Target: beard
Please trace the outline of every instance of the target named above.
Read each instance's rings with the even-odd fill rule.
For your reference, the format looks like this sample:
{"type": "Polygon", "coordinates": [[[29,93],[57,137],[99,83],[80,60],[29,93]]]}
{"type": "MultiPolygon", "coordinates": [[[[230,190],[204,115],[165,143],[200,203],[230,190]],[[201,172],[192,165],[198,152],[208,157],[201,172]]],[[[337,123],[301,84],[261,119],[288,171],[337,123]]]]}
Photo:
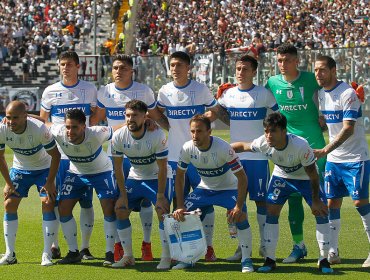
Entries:
{"type": "Polygon", "coordinates": [[[128,130],[131,132],[136,132],[141,130],[143,126],[143,124],[139,125],[136,124],[138,123],[131,122],[129,123],[127,123],[128,130]]]}

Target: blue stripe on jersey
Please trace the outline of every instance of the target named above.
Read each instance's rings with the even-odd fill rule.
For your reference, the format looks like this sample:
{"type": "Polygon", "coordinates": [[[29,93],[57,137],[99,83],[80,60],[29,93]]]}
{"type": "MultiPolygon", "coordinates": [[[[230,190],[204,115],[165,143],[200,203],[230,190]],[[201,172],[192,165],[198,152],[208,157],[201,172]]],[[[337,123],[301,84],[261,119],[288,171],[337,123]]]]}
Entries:
{"type": "Polygon", "coordinates": [[[144,157],[128,157],[128,160],[129,158],[131,164],[138,165],[148,165],[154,163],[156,160],[156,156],[155,154],[151,154],[151,155],[144,157]]]}
{"type": "Polygon", "coordinates": [[[302,164],[299,164],[291,167],[287,167],[285,166],[279,165],[275,163],[277,165],[283,170],[285,171],[283,172],[290,173],[294,172],[300,169],[301,167],[302,169],[302,164]]]}
{"type": "Polygon", "coordinates": [[[67,155],[70,161],[78,163],[82,163],[91,162],[97,158],[102,151],[102,146],[100,146],[98,150],[93,154],[89,156],[85,157],[72,156],[68,155],[67,155]]]}
{"type": "Polygon", "coordinates": [[[56,147],[56,143],[54,139],[51,141],[51,142],[45,145],[44,146],[45,149],[48,150],[52,149],[55,145],[56,147]]]}
{"type": "Polygon", "coordinates": [[[110,131],[110,134],[107,140],[111,140],[113,135],[113,131],[114,132],[112,127],[108,127],[110,131]]]}
{"type": "Polygon", "coordinates": [[[43,147],[40,143],[39,145],[33,148],[29,149],[13,148],[11,149],[15,152],[26,156],[30,156],[35,154],[40,151],[43,147]]]}
{"type": "Polygon", "coordinates": [[[211,169],[205,169],[197,168],[197,170],[200,176],[209,177],[215,177],[220,176],[226,173],[230,168],[228,164],[229,163],[227,163],[222,166],[217,168],[211,169]]]}
{"type": "Polygon", "coordinates": [[[99,108],[105,108],[105,105],[98,100],[97,99],[97,104],[99,108]]]}
{"type": "Polygon", "coordinates": [[[167,117],[171,119],[189,119],[195,115],[198,114],[203,114],[205,111],[205,106],[203,105],[196,105],[194,106],[177,106],[171,107],[173,106],[167,106],[166,109],[167,117]]]}
{"type": "Polygon", "coordinates": [[[278,104],[275,104],[271,109],[274,111],[278,111],[279,109],[278,104]]]}
{"type": "Polygon", "coordinates": [[[0,144],[0,149],[2,149],[0,150],[5,149],[5,144],[0,144]]]}
{"type": "Polygon", "coordinates": [[[165,150],[165,151],[158,153],[156,153],[156,157],[158,158],[162,158],[168,156],[168,150],[165,150]]]}
{"type": "Polygon", "coordinates": [[[120,108],[106,107],[106,116],[108,119],[115,120],[124,120],[125,118],[125,108],[122,107],[120,108]]]}
{"type": "Polygon", "coordinates": [[[51,111],[51,116],[60,117],[64,117],[66,112],[71,109],[78,109],[82,110],[85,114],[87,116],[91,115],[90,110],[90,104],[67,104],[65,105],[56,105],[52,106],[51,111]]]}
{"type": "Polygon", "coordinates": [[[342,122],[343,118],[343,111],[322,111],[322,115],[323,114],[326,121],[326,123],[337,123],[342,122]]]}
{"type": "Polygon", "coordinates": [[[343,118],[346,119],[357,119],[358,116],[358,112],[353,110],[346,110],[348,111],[344,111],[343,118]]]}
{"type": "Polygon", "coordinates": [[[188,167],[188,164],[181,161],[179,161],[177,165],[178,165],[178,167],[185,169],[188,167]]]}
{"type": "Polygon", "coordinates": [[[148,109],[151,110],[155,108],[156,106],[156,102],[155,100],[152,104],[148,105],[147,106],[148,109]]]}
{"type": "Polygon", "coordinates": [[[186,242],[191,241],[198,240],[202,238],[202,235],[201,230],[197,230],[193,231],[183,232],[181,234],[181,238],[174,234],[169,235],[170,239],[170,242],[173,244],[181,242],[186,242]]]}
{"type": "Polygon", "coordinates": [[[227,108],[227,109],[230,114],[230,119],[233,120],[262,120],[266,117],[267,108],[227,108]]]}
{"type": "Polygon", "coordinates": [[[157,106],[163,108],[165,108],[165,105],[164,105],[158,101],[157,102],[157,106]]]}
{"type": "Polygon", "coordinates": [[[211,107],[215,106],[216,102],[217,103],[216,99],[212,99],[214,100],[209,104],[204,105],[207,107],[211,107]]]}

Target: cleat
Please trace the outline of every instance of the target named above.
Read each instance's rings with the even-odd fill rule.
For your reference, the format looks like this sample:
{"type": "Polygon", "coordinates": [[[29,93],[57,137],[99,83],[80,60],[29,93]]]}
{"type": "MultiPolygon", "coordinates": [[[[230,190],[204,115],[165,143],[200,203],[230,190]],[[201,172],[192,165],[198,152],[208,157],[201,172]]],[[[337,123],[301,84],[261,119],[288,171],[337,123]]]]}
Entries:
{"type": "Polygon", "coordinates": [[[265,273],[270,272],[275,269],[276,269],[276,261],[271,259],[267,257],[262,267],[259,268],[258,271],[259,272],[265,273]]]}
{"type": "Polygon", "coordinates": [[[205,257],[205,261],[208,262],[214,262],[218,259],[217,258],[215,254],[214,250],[212,246],[208,246],[207,249],[207,251],[205,257]]]}
{"type": "Polygon", "coordinates": [[[265,246],[261,245],[260,244],[259,251],[259,256],[265,258],[266,254],[266,250],[265,246]]]}
{"type": "Polygon", "coordinates": [[[161,258],[160,262],[157,266],[156,268],[159,270],[169,270],[171,266],[172,261],[171,258],[161,258]]]}
{"type": "Polygon", "coordinates": [[[130,266],[134,266],[135,264],[135,260],[133,256],[123,256],[120,261],[113,263],[112,266],[114,268],[122,268],[130,266]]]}
{"type": "Polygon", "coordinates": [[[52,259],[59,259],[63,258],[61,256],[61,252],[60,247],[51,247],[52,259]]]}
{"type": "Polygon", "coordinates": [[[90,252],[88,248],[85,248],[80,251],[80,256],[81,260],[94,260],[95,258],[90,252]]]}
{"type": "Polygon", "coordinates": [[[53,264],[52,259],[49,255],[49,254],[44,252],[42,255],[41,267],[42,266],[52,266],[53,264]]]}
{"type": "Polygon", "coordinates": [[[15,253],[14,252],[10,254],[5,254],[1,257],[0,261],[0,265],[10,265],[17,264],[17,261],[15,253]]]}
{"type": "Polygon", "coordinates": [[[298,261],[300,259],[302,259],[307,256],[307,250],[304,244],[303,243],[303,247],[301,249],[298,245],[294,245],[291,253],[288,257],[283,260],[283,263],[294,263],[298,261]]]}
{"type": "Polygon", "coordinates": [[[141,250],[142,252],[142,258],[141,256],[142,261],[153,261],[153,257],[151,249],[151,243],[148,243],[143,241],[142,244],[141,250]]]}
{"type": "Polygon", "coordinates": [[[178,264],[172,267],[172,270],[180,270],[194,267],[194,264],[182,262],[179,262],[178,264]]]}
{"type": "Polygon", "coordinates": [[[103,266],[111,266],[114,262],[114,254],[110,251],[109,251],[105,253],[105,259],[103,263],[103,266]]]}
{"type": "Polygon", "coordinates": [[[365,268],[370,267],[370,252],[367,258],[362,265],[362,267],[363,267],[365,268]]]}
{"type": "Polygon", "coordinates": [[[114,244],[114,262],[118,262],[123,256],[124,255],[124,251],[121,243],[119,242],[118,242],[114,244]]]}
{"type": "Polygon", "coordinates": [[[328,261],[331,265],[335,264],[339,264],[341,263],[341,259],[339,255],[339,252],[338,253],[338,254],[337,254],[333,252],[329,252],[327,260],[328,260],[328,261]]]}
{"type": "Polygon", "coordinates": [[[70,251],[69,251],[66,256],[57,262],[57,264],[69,264],[80,263],[81,261],[81,259],[79,251],[78,250],[74,252],[70,251]]]}
{"type": "Polygon", "coordinates": [[[242,269],[242,273],[244,273],[253,272],[254,270],[252,261],[249,257],[248,259],[245,259],[242,263],[241,261],[242,269]]]}
{"type": "Polygon", "coordinates": [[[325,258],[319,261],[319,270],[323,273],[327,274],[328,273],[333,273],[333,269],[330,267],[330,263],[328,262],[327,258],[325,258]]]}
{"type": "Polygon", "coordinates": [[[237,261],[241,260],[242,257],[241,248],[242,247],[238,246],[233,256],[227,257],[226,260],[229,261],[237,261]]]}

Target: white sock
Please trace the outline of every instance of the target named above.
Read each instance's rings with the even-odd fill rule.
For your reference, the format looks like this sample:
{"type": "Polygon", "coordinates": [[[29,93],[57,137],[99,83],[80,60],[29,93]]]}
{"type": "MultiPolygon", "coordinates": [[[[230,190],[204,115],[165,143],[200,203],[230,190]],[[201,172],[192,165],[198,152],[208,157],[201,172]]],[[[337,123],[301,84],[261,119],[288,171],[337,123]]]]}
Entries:
{"type": "Polygon", "coordinates": [[[115,238],[117,234],[116,221],[116,220],[115,216],[111,216],[107,217],[104,217],[104,231],[106,239],[106,252],[114,252],[114,248],[115,238]]]}
{"type": "Polygon", "coordinates": [[[87,208],[82,208],[81,206],[80,219],[81,240],[81,250],[90,247],[90,238],[92,233],[94,222],[94,211],[93,207],[87,208]]]}
{"type": "Polygon", "coordinates": [[[260,244],[263,248],[264,246],[264,230],[266,219],[266,207],[263,207],[257,206],[257,221],[259,226],[260,240],[260,244]]]}
{"type": "Polygon", "coordinates": [[[70,251],[74,252],[78,251],[77,238],[77,225],[75,220],[73,216],[69,216],[65,217],[61,217],[60,220],[64,237],[68,245],[70,251]]]}
{"type": "Polygon", "coordinates": [[[9,255],[15,252],[15,244],[16,236],[18,228],[18,218],[17,213],[10,214],[6,213],[4,215],[3,227],[4,229],[4,236],[6,247],[6,255],[9,255]]]}
{"type": "Polygon", "coordinates": [[[53,237],[52,247],[58,248],[59,246],[59,240],[58,238],[59,234],[60,218],[58,207],[59,206],[55,206],[54,209],[54,213],[56,217],[56,229],[55,233],[53,237]]]}
{"type": "Polygon", "coordinates": [[[207,246],[212,246],[213,244],[214,225],[215,219],[215,213],[213,210],[211,213],[207,213],[204,218],[202,222],[203,227],[206,240],[207,246]]]}
{"type": "Polygon", "coordinates": [[[117,220],[117,230],[124,252],[124,256],[133,256],[132,245],[132,229],[131,224],[129,219],[124,219],[126,220],[117,220]]]}
{"type": "Polygon", "coordinates": [[[47,255],[51,256],[51,247],[55,239],[55,235],[58,230],[58,226],[59,224],[56,219],[56,217],[54,211],[46,213],[43,213],[43,218],[42,225],[44,241],[44,247],[43,252],[49,254],[47,255]]]}
{"type": "Polygon", "coordinates": [[[364,227],[366,233],[370,244],[370,204],[367,204],[367,205],[359,207],[356,207],[357,211],[360,213],[361,217],[364,227]]]}
{"type": "Polygon", "coordinates": [[[149,207],[144,207],[142,206],[139,214],[140,216],[143,232],[143,241],[150,244],[151,240],[152,225],[153,219],[153,208],[151,204],[149,207]]]}
{"type": "Polygon", "coordinates": [[[329,252],[330,242],[330,229],[328,221],[328,218],[316,217],[316,236],[319,247],[320,253],[319,261],[320,260],[324,258],[327,258],[329,252]]]}
{"type": "Polygon", "coordinates": [[[339,241],[339,235],[341,224],[340,213],[340,209],[329,209],[329,216],[330,236],[330,245],[329,252],[336,253],[334,254],[338,255],[339,241]]]}
{"type": "Polygon", "coordinates": [[[252,250],[252,236],[250,227],[248,221],[246,220],[246,221],[241,223],[237,223],[237,236],[239,244],[241,248],[242,256],[242,262],[246,259],[247,259],[251,258],[252,250]]]}
{"type": "Polygon", "coordinates": [[[265,245],[266,251],[266,256],[264,257],[267,257],[273,260],[276,260],[276,249],[279,236],[279,227],[278,220],[279,216],[267,216],[266,221],[264,232],[265,245]]]}
{"type": "Polygon", "coordinates": [[[171,257],[170,254],[169,244],[166,237],[164,229],[163,222],[159,222],[159,229],[161,244],[162,249],[161,258],[169,258],[171,257]]]}

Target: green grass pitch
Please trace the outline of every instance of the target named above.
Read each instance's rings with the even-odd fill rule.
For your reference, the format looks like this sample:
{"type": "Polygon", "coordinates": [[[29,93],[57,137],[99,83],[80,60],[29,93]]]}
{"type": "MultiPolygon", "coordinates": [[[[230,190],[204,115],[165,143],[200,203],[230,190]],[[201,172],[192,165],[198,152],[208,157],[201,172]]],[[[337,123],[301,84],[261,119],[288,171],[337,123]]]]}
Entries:
{"type": "MultiPolygon", "coordinates": [[[[31,188],[29,197],[23,200],[18,213],[19,219],[19,226],[16,243],[16,251],[19,264],[0,267],[0,279],[118,279],[193,279],[288,279],[325,279],[332,277],[339,279],[369,279],[370,269],[361,268],[361,264],[367,256],[369,251],[368,241],[360,218],[350,199],[345,198],[341,212],[342,220],[342,226],[340,234],[340,250],[343,264],[333,266],[335,271],[333,276],[322,275],[318,273],[317,265],[318,249],[315,236],[315,227],[314,218],[310,213],[309,208],[305,205],[304,235],[308,250],[308,256],[298,264],[282,264],[281,260],[289,254],[292,247],[292,242],[287,219],[287,206],[284,207],[280,220],[280,236],[277,249],[278,267],[275,272],[268,274],[253,273],[246,275],[241,273],[241,267],[239,262],[228,262],[224,259],[233,253],[237,245],[237,240],[229,238],[225,218],[225,210],[216,207],[216,217],[214,241],[214,246],[218,261],[214,263],[206,263],[201,259],[193,269],[184,271],[172,271],[158,272],[155,268],[159,260],[160,254],[160,246],[157,220],[154,218],[152,238],[152,244],[155,261],[151,262],[143,262],[139,260],[142,237],[142,231],[137,212],[131,215],[131,220],[133,227],[133,242],[134,252],[137,262],[135,267],[127,269],[116,269],[106,268],[102,266],[105,250],[105,243],[103,229],[103,216],[97,199],[94,200],[95,212],[95,225],[91,240],[91,252],[98,258],[93,261],[84,261],[78,265],[73,265],[44,267],[40,266],[43,243],[41,224],[41,206],[35,188],[31,188]]],[[[263,264],[263,259],[258,256],[259,236],[256,218],[256,209],[255,204],[248,200],[248,214],[253,236],[253,260],[256,269],[263,264]]],[[[67,247],[60,228],[59,238],[63,256],[66,252],[67,247]]],[[[228,131],[215,131],[214,135],[229,140],[228,131]]],[[[0,237],[0,252],[5,252],[4,240],[0,237]]],[[[79,207],[75,208],[74,215],[79,224],[79,207]]],[[[10,164],[12,156],[7,147],[7,159],[10,164]]],[[[4,185],[3,177],[0,177],[0,185],[4,185]]],[[[3,207],[0,208],[0,215],[3,215],[3,207]]],[[[370,134],[367,138],[370,144],[370,134]]]]}

